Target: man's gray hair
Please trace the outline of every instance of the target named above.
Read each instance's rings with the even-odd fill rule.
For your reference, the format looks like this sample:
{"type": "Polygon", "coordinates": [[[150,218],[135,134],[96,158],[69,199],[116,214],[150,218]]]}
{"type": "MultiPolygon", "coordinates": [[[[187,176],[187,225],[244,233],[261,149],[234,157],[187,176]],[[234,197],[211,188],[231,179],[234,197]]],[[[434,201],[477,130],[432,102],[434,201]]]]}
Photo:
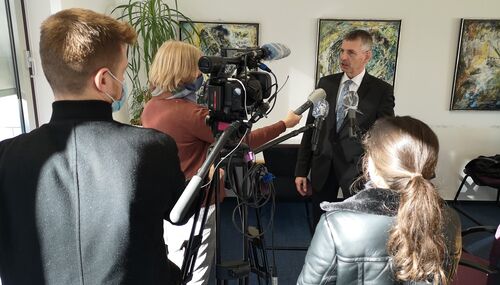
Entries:
{"type": "Polygon", "coordinates": [[[343,40],[352,41],[356,41],[354,40],[360,39],[365,50],[371,50],[373,44],[373,40],[371,35],[368,31],[364,30],[357,29],[351,31],[344,36],[343,40]]]}

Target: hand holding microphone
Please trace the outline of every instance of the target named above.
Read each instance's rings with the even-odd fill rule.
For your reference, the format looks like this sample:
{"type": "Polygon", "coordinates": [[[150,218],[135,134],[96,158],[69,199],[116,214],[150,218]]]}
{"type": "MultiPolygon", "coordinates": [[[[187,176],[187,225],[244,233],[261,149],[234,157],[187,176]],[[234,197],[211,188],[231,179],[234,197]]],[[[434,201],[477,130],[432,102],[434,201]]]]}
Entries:
{"type": "Polygon", "coordinates": [[[294,111],[290,111],[286,114],[288,115],[282,120],[285,124],[286,128],[291,128],[297,125],[300,121],[302,117],[301,115],[298,115],[293,112],[294,111]]]}

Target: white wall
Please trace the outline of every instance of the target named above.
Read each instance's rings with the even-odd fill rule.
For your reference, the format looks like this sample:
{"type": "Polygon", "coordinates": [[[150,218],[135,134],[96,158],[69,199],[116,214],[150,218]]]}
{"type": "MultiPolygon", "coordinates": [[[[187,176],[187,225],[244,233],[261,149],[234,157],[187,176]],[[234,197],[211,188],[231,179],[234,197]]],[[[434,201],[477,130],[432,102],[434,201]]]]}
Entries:
{"type": "MultiPolygon", "coordinates": [[[[436,182],[444,199],[452,199],[461,179],[463,167],[467,161],[479,155],[491,155],[500,152],[500,112],[462,111],[449,111],[449,106],[457,46],[460,18],[499,18],[500,1],[496,0],[424,0],[416,1],[382,0],[371,1],[361,0],[270,1],[258,0],[251,1],[235,0],[184,0],[179,2],[181,11],[194,20],[208,21],[255,22],[260,23],[260,43],[277,42],[286,44],[293,51],[289,57],[269,64],[282,84],[288,74],[291,78],[278,97],[278,105],[269,118],[258,122],[260,126],[273,122],[283,117],[288,109],[293,109],[303,103],[314,87],[315,61],[318,18],[357,19],[402,19],[395,88],[396,110],[397,115],[411,115],[428,123],[438,135],[441,143],[441,151],[436,182]]],[[[61,7],[83,7],[105,12],[115,1],[107,0],[37,1],[29,0],[29,4],[39,5],[40,10],[31,10],[32,43],[35,37],[37,47],[38,29],[41,19],[45,18],[50,7],[45,2],[62,2],[61,7]]],[[[50,116],[50,102],[47,87],[40,83],[40,91],[38,95],[40,122],[46,122],[50,116]]],[[[494,191],[486,191],[487,195],[477,195],[472,188],[468,193],[475,199],[494,199],[494,191]]],[[[297,137],[290,142],[299,142],[301,138],[297,137]]]]}
{"type": "MultiPolygon", "coordinates": [[[[26,6],[27,21],[30,44],[35,62],[35,73],[34,77],[35,91],[35,95],[37,99],[37,105],[39,124],[41,125],[50,121],[51,111],[51,105],[53,101],[53,93],[43,73],[39,55],[39,48],[40,26],[43,21],[52,14],[64,9],[75,7],[90,9],[99,12],[109,14],[115,5],[115,1],[111,0],[25,0],[26,6]]],[[[128,122],[128,111],[126,107],[119,112],[112,114],[117,121],[128,122]]]]}

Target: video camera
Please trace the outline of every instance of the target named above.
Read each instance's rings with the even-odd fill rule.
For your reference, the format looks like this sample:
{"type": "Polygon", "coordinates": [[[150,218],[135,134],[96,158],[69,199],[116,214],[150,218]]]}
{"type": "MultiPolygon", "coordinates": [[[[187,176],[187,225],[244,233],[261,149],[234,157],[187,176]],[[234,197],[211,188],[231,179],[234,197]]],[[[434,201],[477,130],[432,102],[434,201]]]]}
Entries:
{"type": "Polygon", "coordinates": [[[222,130],[220,126],[219,122],[230,123],[237,121],[247,120],[249,115],[259,111],[266,112],[267,108],[263,100],[270,97],[273,84],[269,74],[270,70],[259,62],[262,60],[271,60],[283,58],[290,54],[290,50],[282,44],[273,43],[265,45],[260,48],[238,50],[232,57],[206,56],[201,57],[198,63],[200,71],[210,76],[204,90],[205,101],[210,112],[207,122],[212,128],[214,135],[222,130]],[[269,72],[256,71],[258,67],[269,72]]]}

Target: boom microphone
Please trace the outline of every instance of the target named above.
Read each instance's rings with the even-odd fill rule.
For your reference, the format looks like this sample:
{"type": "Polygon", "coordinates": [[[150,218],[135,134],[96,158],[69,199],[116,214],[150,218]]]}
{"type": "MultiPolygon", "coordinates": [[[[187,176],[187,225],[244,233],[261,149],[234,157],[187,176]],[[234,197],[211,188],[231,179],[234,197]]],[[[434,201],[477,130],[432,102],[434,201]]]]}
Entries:
{"type": "Polygon", "coordinates": [[[282,44],[278,43],[267,43],[269,44],[265,44],[261,47],[251,51],[243,54],[250,54],[254,59],[258,61],[261,60],[266,60],[268,61],[281,59],[287,57],[291,52],[289,48],[282,44]]]}
{"type": "Polygon", "coordinates": [[[265,56],[261,59],[266,60],[276,60],[284,58],[290,55],[291,52],[289,48],[282,44],[278,43],[267,43],[269,44],[264,44],[261,48],[262,51],[263,49],[265,56]]]}
{"type": "Polygon", "coordinates": [[[314,104],[315,104],[321,100],[326,98],[326,93],[323,88],[319,88],[315,90],[309,95],[308,100],[309,101],[307,101],[295,110],[294,111],[295,115],[300,115],[314,104]]]}
{"type": "MultiPolygon", "coordinates": [[[[207,56],[203,56],[199,59],[198,64],[200,71],[207,74],[219,72],[225,65],[242,65],[249,58],[252,60],[257,62],[261,60],[276,60],[287,57],[291,52],[289,48],[282,44],[278,43],[268,43],[259,48],[256,48],[251,50],[236,54],[232,57],[207,56]]],[[[264,68],[262,69],[270,72],[270,70],[264,68]]]]}

